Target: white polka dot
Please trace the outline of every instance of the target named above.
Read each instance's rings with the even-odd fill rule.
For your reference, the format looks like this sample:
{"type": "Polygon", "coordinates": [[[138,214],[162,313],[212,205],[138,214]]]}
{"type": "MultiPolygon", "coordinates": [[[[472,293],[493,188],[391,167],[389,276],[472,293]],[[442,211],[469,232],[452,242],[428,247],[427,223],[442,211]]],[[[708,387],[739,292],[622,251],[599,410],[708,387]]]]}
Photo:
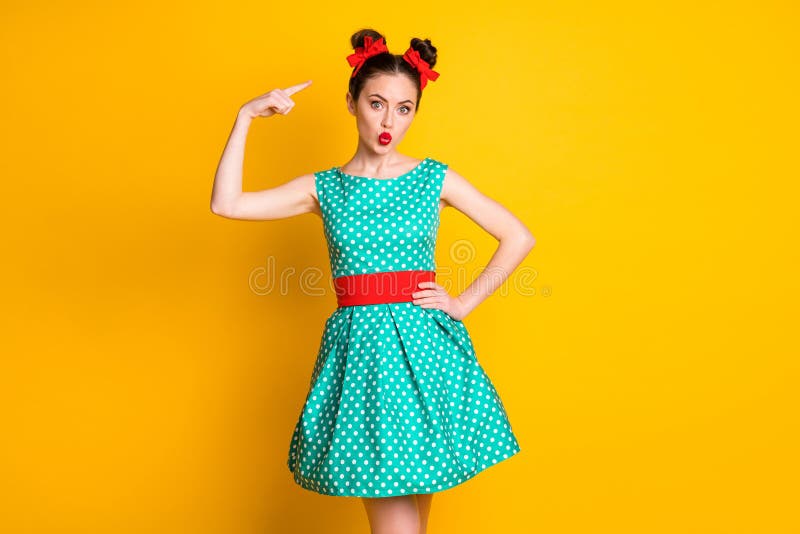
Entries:
{"type": "MultiPolygon", "coordinates": [[[[409,493],[434,493],[462,483],[491,466],[521,451],[497,391],[477,360],[471,338],[464,324],[437,308],[425,308],[410,302],[338,307],[325,322],[307,396],[289,446],[288,466],[299,486],[326,495],[383,497],[409,493]]],[[[392,179],[360,177],[342,173],[338,167],[314,174],[333,277],[398,270],[436,270],[434,255],[439,224],[440,193],[448,165],[426,157],[414,170],[392,179]]]]}

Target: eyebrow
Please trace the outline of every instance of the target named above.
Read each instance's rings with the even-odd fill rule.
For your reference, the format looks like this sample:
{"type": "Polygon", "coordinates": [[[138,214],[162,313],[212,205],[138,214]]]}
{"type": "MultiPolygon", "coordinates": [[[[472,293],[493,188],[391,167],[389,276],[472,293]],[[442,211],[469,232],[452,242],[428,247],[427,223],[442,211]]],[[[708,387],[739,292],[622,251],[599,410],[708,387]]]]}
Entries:
{"type": "MultiPolygon", "coordinates": [[[[387,102],[389,101],[377,93],[374,93],[367,96],[375,96],[387,102]]],[[[405,100],[398,103],[409,103],[413,105],[413,102],[410,100],[405,100]]]]}

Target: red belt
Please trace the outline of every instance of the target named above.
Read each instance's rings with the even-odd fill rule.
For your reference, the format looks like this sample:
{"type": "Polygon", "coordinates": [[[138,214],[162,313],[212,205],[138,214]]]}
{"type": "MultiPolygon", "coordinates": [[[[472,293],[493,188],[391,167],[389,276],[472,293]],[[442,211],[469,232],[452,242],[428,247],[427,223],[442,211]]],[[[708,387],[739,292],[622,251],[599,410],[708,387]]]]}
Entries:
{"type": "Polygon", "coordinates": [[[421,281],[435,281],[435,271],[423,270],[407,270],[401,271],[370,273],[336,277],[333,281],[339,307],[361,305],[401,302],[408,302],[414,300],[412,293],[423,289],[417,286],[421,281]]]}

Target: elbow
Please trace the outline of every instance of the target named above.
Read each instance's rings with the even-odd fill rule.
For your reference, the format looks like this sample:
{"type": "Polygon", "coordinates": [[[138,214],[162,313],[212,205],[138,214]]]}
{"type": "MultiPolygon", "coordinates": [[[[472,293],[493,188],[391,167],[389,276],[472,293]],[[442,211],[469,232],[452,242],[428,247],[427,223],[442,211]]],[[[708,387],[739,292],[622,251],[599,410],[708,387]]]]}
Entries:
{"type": "Polygon", "coordinates": [[[221,209],[221,208],[214,203],[212,202],[210,206],[210,211],[211,209],[212,214],[222,216],[221,209]]]}
{"type": "Polygon", "coordinates": [[[527,229],[522,235],[520,239],[523,248],[526,254],[530,252],[534,248],[536,241],[535,237],[527,229]]]}
{"type": "Polygon", "coordinates": [[[532,249],[535,245],[536,241],[535,237],[533,235],[527,227],[524,227],[521,233],[521,240],[528,248],[528,250],[532,249]]]}
{"type": "Polygon", "coordinates": [[[211,212],[216,215],[227,218],[236,219],[238,218],[239,200],[242,197],[234,195],[232,196],[217,195],[216,197],[212,195],[210,206],[211,212]]]}
{"type": "Polygon", "coordinates": [[[527,234],[525,237],[525,241],[527,249],[528,253],[529,252],[534,248],[536,241],[535,237],[531,234],[527,234]]]}
{"type": "Polygon", "coordinates": [[[527,230],[520,233],[510,235],[506,238],[500,238],[500,242],[507,242],[518,248],[526,254],[530,252],[535,245],[536,241],[535,237],[527,230]]]}
{"type": "Polygon", "coordinates": [[[231,211],[229,206],[219,202],[211,201],[210,208],[211,212],[216,215],[223,217],[230,218],[231,211]]]}
{"type": "Polygon", "coordinates": [[[216,215],[221,217],[228,218],[234,218],[229,211],[223,208],[215,206],[211,206],[211,212],[216,215]]]}

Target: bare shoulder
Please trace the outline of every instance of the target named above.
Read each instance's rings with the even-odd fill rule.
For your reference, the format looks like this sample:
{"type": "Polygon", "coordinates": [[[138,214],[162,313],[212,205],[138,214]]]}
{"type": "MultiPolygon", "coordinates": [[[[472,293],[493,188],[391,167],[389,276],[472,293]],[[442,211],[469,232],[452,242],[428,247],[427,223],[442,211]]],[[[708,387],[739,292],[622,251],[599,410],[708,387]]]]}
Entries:
{"type": "Polygon", "coordinates": [[[528,234],[527,228],[505,206],[481,191],[464,176],[448,166],[443,182],[441,194],[442,199],[474,221],[486,231],[497,239],[519,233],[528,234]]]}
{"type": "Polygon", "coordinates": [[[477,199],[477,196],[482,196],[482,194],[469,180],[448,165],[444,178],[441,191],[441,199],[445,206],[451,206],[456,207],[460,211],[464,211],[463,207],[468,203],[477,199]]]}

